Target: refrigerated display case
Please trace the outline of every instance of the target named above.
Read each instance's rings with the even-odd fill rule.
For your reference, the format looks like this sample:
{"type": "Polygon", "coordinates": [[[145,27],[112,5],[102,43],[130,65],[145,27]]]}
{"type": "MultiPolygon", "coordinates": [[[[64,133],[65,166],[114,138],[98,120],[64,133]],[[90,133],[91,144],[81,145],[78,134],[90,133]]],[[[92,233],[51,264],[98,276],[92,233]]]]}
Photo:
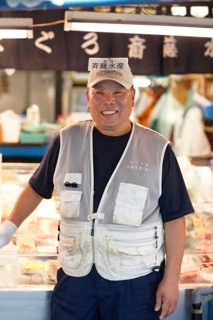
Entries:
{"type": "MultiPolygon", "coordinates": [[[[56,271],[59,266],[57,258],[59,213],[58,206],[58,199],[56,193],[54,192],[52,199],[42,201],[32,215],[25,220],[14,235],[11,242],[0,250],[0,266],[1,272],[0,283],[0,287],[9,286],[44,285],[51,285],[55,284],[55,277],[56,271]]],[[[1,222],[7,219],[17,198],[38,164],[16,163],[17,164],[7,163],[2,163],[1,186],[1,222]]]]}
{"type": "Polygon", "coordinates": [[[185,181],[189,194],[195,210],[194,214],[186,216],[186,228],[187,238],[185,252],[182,265],[180,283],[185,284],[189,283],[194,284],[200,283],[204,284],[213,283],[213,167],[211,166],[195,165],[190,162],[189,159],[184,157],[185,158],[179,158],[179,162],[185,181]]]}
{"type": "MultiPolygon", "coordinates": [[[[33,214],[23,223],[14,236],[11,243],[0,250],[0,319],[9,320],[13,319],[20,320],[48,320],[50,315],[49,306],[52,291],[56,282],[56,271],[60,266],[57,260],[59,214],[59,201],[55,191],[51,200],[43,200],[33,214]]],[[[213,277],[213,168],[210,164],[195,165],[187,158],[183,157],[178,159],[187,187],[195,209],[196,213],[186,217],[187,237],[187,242],[181,272],[179,293],[180,297],[176,311],[167,320],[186,320],[191,319],[192,299],[192,292],[197,288],[212,288],[213,277]]],[[[2,163],[1,186],[1,221],[6,220],[19,194],[38,164],[28,163],[2,163]]],[[[212,298],[211,292],[204,297],[203,320],[208,320],[208,300],[212,298]]]]}
{"type": "MultiPolygon", "coordinates": [[[[51,200],[43,200],[35,211],[20,227],[9,244],[0,250],[0,319],[9,320],[15,319],[18,320],[45,320],[49,319],[49,302],[54,285],[56,282],[56,271],[60,266],[57,260],[58,232],[59,213],[58,206],[59,204],[55,191],[51,200]]],[[[0,220],[3,221],[7,218],[16,200],[22,189],[38,165],[38,163],[1,163],[1,177],[0,220]]]]}
{"type": "MultiPolygon", "coordinates": [[[[189,310],[183,320],[192,319],[213,320],[209,317],[210,311],[210,306],[209,301],[213,300],[213,214],[213,155],[208,155],[210,156],[196,157],[189,159],[185,157],[179,157],[178,159],[189,194],[195,210],[194,214],[186,216],[186,233],[187,237],[186,246],[181,269],[180,282],[180,295],[189,292],[188,300],[186,295],[181,305],[179,301],[179,310],[189,310]]],[[[178,315],[178,310],[174,313],[178,315]]],[[[173,319],[178,320],[178,317],[173,319]]]]}

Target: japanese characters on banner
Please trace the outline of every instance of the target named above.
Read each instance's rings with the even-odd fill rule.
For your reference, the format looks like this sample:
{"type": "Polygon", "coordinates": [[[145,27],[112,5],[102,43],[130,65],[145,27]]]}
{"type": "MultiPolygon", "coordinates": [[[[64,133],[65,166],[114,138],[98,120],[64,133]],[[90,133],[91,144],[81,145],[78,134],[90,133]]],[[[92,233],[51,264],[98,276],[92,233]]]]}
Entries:
{"type": "Polygon", "coordinates": [[[132,70],[133,74],[156,75],[160,75],[162,72],[163,63],[162,58],[162,37],[154,36],[145,36],[134,34],[136,35],[120,34],[114,34],[112,37],[112,56],[118,57],[122,54],[129,58],[129,63],[132,70]]]}
{"type": "MultiPolygon", "coordinates": [[[[34,39],[4,39],[0,40],[0,68],[15,68],[21,70],[74,70],[80,72],[87,72],[88,62],[88,57],[128,57],[133,74],[137,75],[159,75],[193,73],[213,73],[213,39],[203,38],[163,36],[152,36],[133,34],[100,33],[96,32],[65,32],[63,23],[60,23],[47,26],[38,26],[34,28],[34,39]]],[[[44,10],[42,11],[35,11],[25,12],[25,17],[32,17],[35,25],[64,20],[64,10],[52,10],[51,13],[44,10]]],[[[23,12],[11,12],[14,17],[23,17],[23,12]]],[[[0,16],[5,16],[1,12],[0,16]]]]}

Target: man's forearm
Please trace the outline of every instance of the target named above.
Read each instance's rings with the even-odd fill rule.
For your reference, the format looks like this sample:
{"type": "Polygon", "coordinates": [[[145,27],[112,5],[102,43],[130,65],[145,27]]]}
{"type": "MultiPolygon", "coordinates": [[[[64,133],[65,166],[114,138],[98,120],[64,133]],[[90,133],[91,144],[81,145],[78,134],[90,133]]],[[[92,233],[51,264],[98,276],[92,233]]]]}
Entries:
{"type": "Polygon", "coordinates": [[[8,220],[15,224],[18,228],[24,220],[31,214],[40,203],[41,202],[43,198],[34,191],[29,184],[27,184],[19,196],[15,204],[11,213],[8,218],[8,220]]]}
{"type": "Polygon", "coordinates": [[[0,227],[0,248],[1,248],[9,243],[13,235],[24,220],[31,214],[41,201],[42,197],[37,194],[30,186],[31,185],[27,184],[19,196],[10,215],[7,220],[3,222],[3,223],[0,227]]]}
{"type": "Polygon", "coordinates": [[[182,217],[175,220],[168,222],[166,222],[164,227],[165,233],[165,242],[166,260],[166,264],[165,273],[164,277],[171,277],[175,279],[179,280],[179,278],[181,267],[182,260],[184,252],[186,239],[185,226],[185,219],[186,218],[182,217]]]}
{"type": "Polygon", "coordinates": [[[175,310],[178,300],[178,284],[180,273],[182,260],[184,252],[186,236],[185,235],[185,218],[180,218],[166,223],[164,227],[165,237],[166,263],[165,269],[164,276],[158,287],[156,294],[156,299],[155,310],[158,311],[162,307],[161,313],[159,319],[163,320],[171,314],[175,310]]]}

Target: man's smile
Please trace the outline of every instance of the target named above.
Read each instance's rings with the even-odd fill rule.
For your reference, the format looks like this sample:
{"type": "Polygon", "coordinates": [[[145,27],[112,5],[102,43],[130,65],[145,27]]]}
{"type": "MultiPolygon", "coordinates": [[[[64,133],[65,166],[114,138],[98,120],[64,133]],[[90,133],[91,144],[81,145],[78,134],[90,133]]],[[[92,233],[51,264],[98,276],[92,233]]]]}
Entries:
{"type": "Polygon", "coordinates": [[[117,113],[119,111],[113,110],[110,111],[110,110],[107,111],[102,111],[100,112],[104,115],[112,115],[117,113]]]}

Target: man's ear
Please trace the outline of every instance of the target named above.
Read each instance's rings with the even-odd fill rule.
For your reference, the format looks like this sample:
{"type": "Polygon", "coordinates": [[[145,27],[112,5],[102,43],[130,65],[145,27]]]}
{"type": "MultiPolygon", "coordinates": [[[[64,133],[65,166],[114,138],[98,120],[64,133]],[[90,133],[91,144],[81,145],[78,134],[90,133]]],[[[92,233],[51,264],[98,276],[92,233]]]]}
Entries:
{"type": "Polygon", "coordinates": [[[88,102],[89,100],[89,89],[87,87],[85,94],[86,94],[86,98],[88,102]]]}
{"type": "Polygon", "coordinates": [[[135,95],[136,91],[134,87],[132,87],[131,90],[132,97],[133,101],[133,105],[135,101],[135,95]]]}

